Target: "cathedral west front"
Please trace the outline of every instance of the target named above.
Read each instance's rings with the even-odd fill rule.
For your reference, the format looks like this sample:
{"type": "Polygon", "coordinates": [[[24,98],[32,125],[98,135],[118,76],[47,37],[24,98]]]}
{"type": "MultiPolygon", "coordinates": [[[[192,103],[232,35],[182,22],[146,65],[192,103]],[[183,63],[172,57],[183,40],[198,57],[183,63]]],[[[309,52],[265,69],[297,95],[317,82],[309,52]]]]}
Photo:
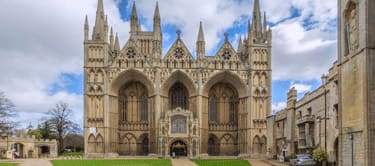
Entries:
{"type": "Polygon", "coordinates": [[[196,53],[192,53],[186,46],[181,36],[182,32],[177,30],[177,37],[167,52],[163,54],[163,35],[161,27],[161,18],[157,3],[154,12],[153,31],[149,32],[142,30],[135,3],[133,5],[130,18],[130,36],[125,45],[120,46],[118,37],[110,27],[104,11],[103,0],[98,0],[98,4],[95,24],[90,34],[90,27],[86,18],[84,29],[84,119],[85,153],[86,157],[115,157],[121,155],[150,155],[163,157],[170,156],[172,152],[179,156],[197,157],[212,156],[234,156],[259,157],[266,156],[267,150],[267,117],[271,112],[271,58],[272,32],[267,26],[265,13],[261,14],[259,0],[255,0],[251,23],[249,23],[247,36],[239,41],[238,48],[234,49],[228,38],[228,33],[223,34],[224,42],[219,48],[215,55],[207,55],[205,45],[204,22],[197,29],[196,53]]]}

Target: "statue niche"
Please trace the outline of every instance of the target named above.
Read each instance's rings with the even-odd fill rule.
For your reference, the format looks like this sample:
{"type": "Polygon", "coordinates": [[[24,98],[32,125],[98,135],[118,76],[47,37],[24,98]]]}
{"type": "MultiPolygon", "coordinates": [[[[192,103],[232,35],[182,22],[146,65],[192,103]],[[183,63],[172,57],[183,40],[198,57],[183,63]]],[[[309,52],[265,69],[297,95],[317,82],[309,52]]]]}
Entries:
{"type": "Polygon", "coordinates": [[[347,49],[346,47],[348,53],[352,53],[356,51],[357,50],[359,46],[358,39],[358,14],[356,9],[356,5],[352,2],[348,2],[351,4],[349,4],[345,14],[346,33],[347,47],[347,49]]]}

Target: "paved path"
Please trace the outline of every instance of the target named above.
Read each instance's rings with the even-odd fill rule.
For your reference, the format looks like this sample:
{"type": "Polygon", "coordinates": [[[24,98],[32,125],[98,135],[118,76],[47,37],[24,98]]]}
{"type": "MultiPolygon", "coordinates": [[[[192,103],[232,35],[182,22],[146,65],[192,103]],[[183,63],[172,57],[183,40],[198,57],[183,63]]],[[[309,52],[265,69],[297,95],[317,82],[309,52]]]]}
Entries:
{"type": "Polygon", "coordinates": [[[285,166],[284,164],[275,162],[275,161],[268,160],[254,159],[247,159],[251,164],[253,166],[285,166]]]}
{"type": "Polygon", "coordinates": [[[45,159],[25,159],[27,160],[23,160],[19,166],[52,166],[52,164],[49,160],[45,159]]]}
{"type": "Polygon", "coordinates": [[[177,159],[171,159],[172,163],[173,166],[197,166],[196,164],[189,159],[187,158],[181,158],[177,159]]]}

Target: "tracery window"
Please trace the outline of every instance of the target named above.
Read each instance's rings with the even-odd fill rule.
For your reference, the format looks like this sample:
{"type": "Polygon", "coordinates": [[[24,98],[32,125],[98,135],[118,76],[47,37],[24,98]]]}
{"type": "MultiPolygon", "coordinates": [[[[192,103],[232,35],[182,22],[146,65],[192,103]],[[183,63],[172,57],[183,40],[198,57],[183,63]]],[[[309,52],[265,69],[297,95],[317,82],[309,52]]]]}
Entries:
{"type": "Polygon", "coordinates": [[[148,100],[147,96],[143,96],[141,100],[141,121],[143,122],[147,122],[148,120],[148,100]]]}
{"type": "Polygon", "coordinates": [[[182,58],[184,54],[184,52],[182,48],[177,48],[175,51],[175,57],[178,59],[182,58]]]}
{"type": "Polygon", "coordinates": [[[172,130],[171,128],[172,133],[176,134],[181,133],[179,134],[186,133],[187,129],[186,131],[186,117],[181,115],[175,115],[177,116],[173,116],[171,122],[172,120],[172,130]]]}
{"type": "Polygon", "coordinates": [[[138,82],[134,82],[126,85],[121,88],[119,92],[119,115],[120,115],[119,119],[121,123],[132,122],[148,122],[148,100],[146,87],[142,84],[138,82]]]}
{"type": "Polygon", "coordinates": [[[237,122],[238,108],[238,94],[236,90],[229,84],[221,83],[214,85],[210,90],[208,103],[209,111],[209,123],[226,124],[234,124],[237,122]]]}
{"type": "Polygon", "coordinates": [[[133,49],[128,49],[127,54],[127,55],[129,59],[133,59],[136,55],[136,51],[133,49]]]}
{"type": "Polygon", "coordinates": [[[188,109],[188,94],[186,89],[181,83],[177,83],[171,88],[170,92],[170,96],[171,108],[174,109],[179,107],[183,109],[188,109]]]}
{"type": "Polygon", "coordinates": [[[210,112],[209,116],[210,114],[209,119],[210,123],[215,123],[217,120],[217,111],[216,98],[217,97],[213,96],[209,99],[209,108],[210,112]]]}
{"type": "Polygon", "coordinates": [[[223,59],[226,60],[230,60],[231,56],[230,52],[228,51],[230,50],[225,50],[222,56],[223,59]]]}

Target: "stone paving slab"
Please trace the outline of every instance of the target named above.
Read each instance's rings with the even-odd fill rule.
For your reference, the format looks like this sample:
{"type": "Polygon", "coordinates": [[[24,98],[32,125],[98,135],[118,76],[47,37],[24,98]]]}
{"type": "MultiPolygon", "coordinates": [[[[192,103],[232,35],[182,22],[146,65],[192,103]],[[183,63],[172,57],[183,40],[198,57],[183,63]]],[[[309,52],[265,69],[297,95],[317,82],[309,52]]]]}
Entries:
{"type": "Polygon", "coordinates": [[[47,159],[25,159],[27,160],[23,160],[19,166],[53,166],[51,162],[47,159]]]}
{"type": "Polygon", "coordinates": [[[269,160],[255,159],[247,159],[251,164],[253,166],[286,166],[287,164],[280,163],[276,161],[269,160]]]}
{"type": "Polygon", "coordinates": [[[172,163],[173,166],[197,166],[196,164],[189,159],[187,158],[180,158],[176,159],[171,159],[172,163]]]}

